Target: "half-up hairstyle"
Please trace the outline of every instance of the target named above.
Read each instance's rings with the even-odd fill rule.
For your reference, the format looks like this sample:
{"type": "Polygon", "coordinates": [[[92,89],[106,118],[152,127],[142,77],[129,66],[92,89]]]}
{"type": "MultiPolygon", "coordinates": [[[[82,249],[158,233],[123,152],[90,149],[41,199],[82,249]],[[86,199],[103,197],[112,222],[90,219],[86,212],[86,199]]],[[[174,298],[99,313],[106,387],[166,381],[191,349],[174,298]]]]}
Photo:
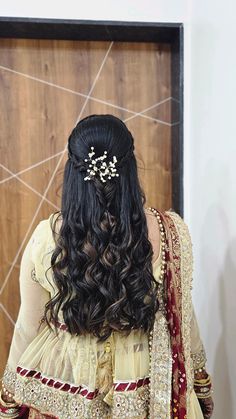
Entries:
{"type": "Polygon", "coordinates": [[[132,329],[142,328],[146,332],[152,330],[155,314],[158,309],[157,284],[152,269],[152,246],[148,238],[148,232],[144,206],[146,199],[139,182],[132,134],[120,119],[110,114],[103,115],[91,115],[79,121],[70,134],[68,141],[68,152],[69,158],[65,164],[62,195],[61,210],[57,218],[52,217],[51,227],[56,245],[51,258],[51,267],[57,291],[56,295],[46,304],[45,315],[48,324],[58,321],[58,312],[62,310],[64,320],[70,333],[79,335],[91,332],[100,342],[109,337],[113,330],[129,334],[132,329]],[[109,162],[115,154],[117,158],[116,167],[120,177],[113,177],[104,183],[96,175],[93,180],[85,181],[87,166],[85,162],[92,145],[97,156],[101,156],[106,149],[109,162]],[[56,222],[61,215],[62,221],[60,232],[56,234],[56,222]]]}

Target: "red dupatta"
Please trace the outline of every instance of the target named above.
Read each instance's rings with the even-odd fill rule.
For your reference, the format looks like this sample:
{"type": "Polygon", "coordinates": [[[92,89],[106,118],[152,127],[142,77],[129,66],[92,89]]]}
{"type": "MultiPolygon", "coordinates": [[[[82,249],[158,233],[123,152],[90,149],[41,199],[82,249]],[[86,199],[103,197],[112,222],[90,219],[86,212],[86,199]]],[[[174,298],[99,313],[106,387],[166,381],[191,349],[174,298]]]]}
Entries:
{"type": "Polygon", "coordinates": [[[186,419],[188,409],[189,372],[189,363],[187,360],[189,357],[187,341],[188,337],[190,313],[189,307],[191,307],[190,294],[190,282],[192,262],[191,255],[191,243],[187,228],[183,220],[174,212],[168,212],[162,213],[154,209],[160,218],[164,229],[165,246],[164,253],[166,262],[162,289],[164,310],[161,316],[157,317],[154,324],[152,341],[150,349],[151,355],[150,390],[150,419],[186,419]],[[185,264],[189,255],[189,270],[186,270],[182,263],[185,253],[185,264]],[[188,248],[187,257],[184,250],[188,248]]]}
{"type": "Polygon", "coordinates": [[[172,357],[173,361],[172,366],[172,385],[171,408],[173,418],[186,419],[187,415],[187,403],[186,399],[187,395],[187,383],[185,363],[182,330],[182,298],[181,275],[180,266],[181,260],[181,252],[178,233],[174,224],[170,216],[160,214],[165,230],[166,245],[165,254],[167,264],[165,276],[166,297],[166,315],[170,337],[172,357]]]}

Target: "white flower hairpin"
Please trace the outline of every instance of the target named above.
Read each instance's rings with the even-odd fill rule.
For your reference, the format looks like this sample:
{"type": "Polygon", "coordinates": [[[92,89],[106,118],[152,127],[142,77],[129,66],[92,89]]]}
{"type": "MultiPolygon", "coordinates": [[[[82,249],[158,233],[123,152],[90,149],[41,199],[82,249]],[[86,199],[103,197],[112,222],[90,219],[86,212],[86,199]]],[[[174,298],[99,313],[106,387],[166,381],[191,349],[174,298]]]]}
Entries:
{"type": "Polygon", "coordinates": [[[91,151],[92,152],[88,153],[89,159],[84,159],[85,162],[89,162],[89,167],[86,171],[90,174],[83,179],[86,180],[84,181],[93,179],[94,176],[98,174],[99,175],[102,182],[105,182],[112,177],[118,177],[119,175],[115,166],[117,160],[116,156],[113,156],[113,161],[108,162],[108,163],[103,160],[107,158],[107,150],[106,152],[105,150],[103,155],[96,158],[92,158],[95,153],[93,148],[95,147],[91,146],[91,151]]]}

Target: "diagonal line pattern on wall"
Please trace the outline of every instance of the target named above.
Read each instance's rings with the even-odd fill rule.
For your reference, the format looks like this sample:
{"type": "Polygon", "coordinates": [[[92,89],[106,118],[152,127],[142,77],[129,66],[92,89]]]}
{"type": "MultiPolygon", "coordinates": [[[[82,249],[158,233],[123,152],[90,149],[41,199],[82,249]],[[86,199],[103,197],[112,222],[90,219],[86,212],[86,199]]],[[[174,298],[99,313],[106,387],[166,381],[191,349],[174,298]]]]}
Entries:
{"type": "MultiPolygon", "coordinates": [[[[65,146],[65,147],[58,161],[51,177],[47,186],[45,190],[42,198],[39,204],[25,235],[24,239],[23,239],[9,270],[7,275],[0,290],[0,295],[1,295],[5,287],[17,260],[22,249],[27,239],[29,233],[38,214],[44,200],[43,198],[45,197],[54,179],[56,173],[62,161],[64,155],[67,149],[67,142],[65,146]]],[[[81,110],[75,124],[76,125],[80,118],[83,112],[93,90],[100,74],[108,56],[113,44],[113,40],[110,44],[101,64],[97,74],[87,95],[81,110]]]]}
{"type": "Polygon", "coordinates": [[[11,172],[11,171],[4,166],[0,163],[5,169],[7,171],[9,171],[14,174],[0,181],[0,184],[4,183],[9,180],[22,174],[30,170],[35,168],[40,165],[58,156],[63,153],[63,149],[62,151],[58,152],[55,154],[40,161],[16,173],[11,172]]]}
{"type": "MultiPolygon", "coordinates": [[[[57,153],[30,166],[29,167],[22,170],[0,181],[0,185],[1,184],[11,179],[36,167],[39,165],[44,163],[51,159],[52,159],[61,154],[65,152],[62,149],[61,151],[57,153]]],[[[171,96],[170,96],[154,104],[147,108],[146,108],[139,112],[133,112],[133,115],[132,115],[122,121],[126,122],[135,118],[136,117],[143,116],[143,113],[147,112],[152,109],[161,105],[169,101],[170,100],[175,100],[178,102],[180,102],[176,99],[175,99],[171,96]]],[[[171,126],[179,124],[179,120],[178,122],[172,123],[166,123],[166,125],[171,126]]],[[[125,111],[127,109],[125,108],[120,107],[120,109],[125,111]]],[[[154,120],[158,122],[160,121],[164,123],[164,121],[163,121],[155,119],[154,120]]],[[[7,170],[6,166],[1,165],[6,169],[7,170]]],[[[150,117],[150,119],[153,119],[153,118],[150,117]]],[[[130,112],[132,111],[127,111],[130,112]]]]}
{"type": "Polygon", "coordinates": [[[15,326],[15,322],[14,321],[6,309],[2,303],[0,303],[0,309],[2,309],[2,310],[5,314],[9,320],[12,324],[14,326],[15,326]]]}
{"type": "Polygon", "coordinates": [[[61,209],[54,204],[54,203],[49,200],[35,189],[18,176],[13,174],[10,170],[0,163],[1,168],[2,167],[8,172],[12,174],[12,177],[10,178],[15,178],[23,184],[33,192],[40,197],[45,201],[47,202],[56,209],[58,210],[61,209]]]}
{"type": "MultiPolygon", "coordinates": [[[[0,69],[2,69],[13,73],[30,79],[56,88],[82,97],[86,99],[88,98],[88,96],[85,94],[76,91],[47,81],[33,76],[28,75],[28,74],[17,71],[4,66],[0,65],[0,69]]],[[[135,116],[138,114],[138,116],[158,122],[165,125],[171,126],[172,124],[147,115],[145,115],[141,112],[138,113],[132,110],[126,108],[106,101],[92,96],[89,96],[89,100],[99,103],[112,107],[119,110],[125,111],[131,113],[135,116]]],[[[172,98],[174,97],[169,97],[168,100],[171,99],[177,101],[175,102],[179,102],[178,99],[172,98]]],[[[152,105],[152,107],[158,106],[158,102],[157,104],[152,105]]]]}

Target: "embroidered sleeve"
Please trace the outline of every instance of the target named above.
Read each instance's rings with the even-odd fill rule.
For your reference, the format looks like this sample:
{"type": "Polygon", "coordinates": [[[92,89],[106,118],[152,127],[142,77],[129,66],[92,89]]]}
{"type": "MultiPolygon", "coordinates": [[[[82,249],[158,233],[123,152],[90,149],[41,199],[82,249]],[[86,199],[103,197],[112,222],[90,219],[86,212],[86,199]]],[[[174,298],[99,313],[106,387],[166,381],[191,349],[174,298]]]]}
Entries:
{"type": "Polygon", "coordinates": [[[6,367],[4,372],[3,381],[6,388],[14,395],[14,375],[21,356],[27,347],[38,333],[39,323],[43,315],[46,302],[49,300],[50,296],[49,292],[44,289],[37,281],[35,275],[34,264],[32,258],[32,248],[40,223],[39,223],[30,238],[26,246],[21,259],[19,280],[20,290],[20,308],[15,326],[10,348],[6,367]]]}
{"type": "Polygon", "coordinates": [[[194,369],[198,369],[204,367],[207,361],[205,349],[201,338],[198,324],[194,308],[193,308],[191,324],[191,355],[193,363],[193,367],[194,369]]]}

